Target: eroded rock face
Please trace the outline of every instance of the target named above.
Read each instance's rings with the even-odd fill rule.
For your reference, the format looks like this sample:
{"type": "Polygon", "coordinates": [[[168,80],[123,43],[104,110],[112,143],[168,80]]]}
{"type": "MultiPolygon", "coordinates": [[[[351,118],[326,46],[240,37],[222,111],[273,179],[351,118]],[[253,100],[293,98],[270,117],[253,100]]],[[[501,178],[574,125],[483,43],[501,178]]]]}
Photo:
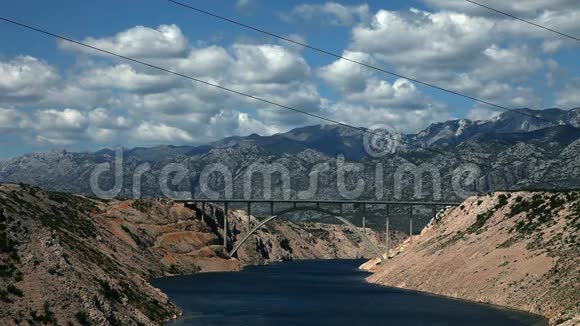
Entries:
{"type": "MultiPolygon", "coordinates": [[[[147,282],[149,278],[169,275],[219,271],[237,271],[249,264],[259,264],[274,260],[372,257],[374,252],[357,234],[345,226],[316,223],[298,223],[275,221],[263,227],[241,247],[236,258],[230,259],[222,246],[223,208],[211,205],[203,212],[198,208],[188,208],[168,200],[102,200],[62,193],[45,192],[37,188],[24,185],[5,184],[0,187],[0,324],[30,324],[37,323],[58,324],[91,322],[95,324],[135,324],[154,325],[177,316],[179,312],[166,296],[147,282]]],[[[245,212],[231,210],[228,216],[228,251],[248,231],[245,212]]],[[[367,236],[375,245],[382,241],[379,235],[367,229],[367,236]]],[[[401,239],[403,234],[393,233],[392,238],[401,239]]],[[[251,217],[252,226],[257,223],[256,218],[251,217]]]]}
{"type": "Polygon", "coordinates": [[[578,324],[580,316],[580,270],[578,237],[580,229],[580,192],[511,192],[469,198],[461,206],[447,210],[440,220],[425,228],[419,236],[414,237],[412,243],[405,241],[395,250],[391,251],[392,258],[383,266],[377,266],[376,259],[366,263],[361,267],[375,272],[367,280],[380,284],[434,293],[447,296],[495,304],[528,311],[546,316],[552,324],[578,324]]]}

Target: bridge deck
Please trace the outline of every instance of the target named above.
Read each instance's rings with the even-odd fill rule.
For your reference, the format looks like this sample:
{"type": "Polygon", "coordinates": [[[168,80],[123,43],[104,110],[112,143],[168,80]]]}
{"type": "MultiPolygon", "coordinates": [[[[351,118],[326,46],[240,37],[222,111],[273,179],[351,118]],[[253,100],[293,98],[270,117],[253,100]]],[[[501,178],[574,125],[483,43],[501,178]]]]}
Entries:
{"type": "Polygon", "coordinates": [[[198,203],[226,203],[224,202],[233,203],[268,203],[307,204],[354,204],[377,205],[383,205],[428,206],[457,206],[461,204],[460,202],[447,202],[425,201],[384,201],[362,200],[280,200],[274,199],[270,200],[264,199],[189,199],[187,200],[175,200],[176,202],[183,203],[189,203],[193,202],[198,203]]]}

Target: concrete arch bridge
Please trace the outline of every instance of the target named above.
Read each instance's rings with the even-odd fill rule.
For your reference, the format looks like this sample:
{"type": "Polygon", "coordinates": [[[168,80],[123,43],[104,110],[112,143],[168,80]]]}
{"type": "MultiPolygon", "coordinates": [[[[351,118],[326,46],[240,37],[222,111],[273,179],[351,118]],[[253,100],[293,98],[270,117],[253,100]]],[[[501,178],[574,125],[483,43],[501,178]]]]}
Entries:
{"type": "Polygon", "coordinates": [[[203,212],[207,203],[218,204],[223,204],[224,210],[223,236],[224,242],[224,248],[227,248],[227,236],[228,224],[227,217],[230,204],[246,204],[247,222],[249,231],[236,242],[234,246],[229,252],[229,256],[233,257],[241,246],[255,233],[263,226],[271,221],[289,214],[297,212],[312,211],[326,216],[335,218],[346,225],[362,239],[366,243],[368,247],[373,249],[373,254],[380,258],[381,262],[384,262],[384,253],[389,247],[389,237],[387,236],[385,247],[379,246],[369,240],[365,233],[365,216],[363,212],[362,227],[363,231],[346,218],[343,213],[343,209],[345,205],[358,205],[363,207],[365,213],[367,205],[378,205],[386,208],[385,227],[386,234],[389,235],[389,212],[391,207],[396,206],[409,207],[409,222],[411,241],[412,239],[413,208],[419,206],[431,208],[434,216],[438,208],[442,208],[452,206],[458,206],[460,203],[452,202],[392,201],[359,201],[337,200],[262,200],[224,199],[220,200],[200,199],[193,200],[181,201],[188,207],[201,205],[203,212]],[[270,214],[253,227],[251,225],[250,219],[252,207],[256,205],[270,205],[270,214]],[[285,204],[285,206],[291,205],[293,207],[275,211],[275,204],[285,204]],[[322,206],[335,208],[335,210],[320,207],[322,206]]]}

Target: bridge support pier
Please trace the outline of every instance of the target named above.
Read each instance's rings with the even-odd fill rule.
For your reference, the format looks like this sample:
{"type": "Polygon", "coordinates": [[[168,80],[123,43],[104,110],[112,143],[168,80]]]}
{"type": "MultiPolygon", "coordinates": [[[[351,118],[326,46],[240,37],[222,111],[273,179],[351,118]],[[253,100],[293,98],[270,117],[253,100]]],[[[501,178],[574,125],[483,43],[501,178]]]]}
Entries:
{"type": "Polygon", "coordinates": [[[363,213],[362,222],[363,233],[366,234],[366,204],[362,204],[362,209],[363,213]]]}
{"type": "Polygon", "coordinates": [[[247,205],[247,223],[248,231],[251,230],[251,202],[248,202],[247,205]]]}
{"type": "Polygon", "coordinates": [[[227,251],[227,235],[228,211],[228,202],[225,202],[224,205],[224,213],[223,224],[224,222],[223,229],[223,245],[226,251],[227,251]]]}
{"type": "Polygon", "coordinates": [[[389,231],[389,218],[387,215],[386,220],[386,252],[387,260],[389,257],[389,242],[390,238],[389,231]]]}
{"type": "Polygon", "coordinates": [[[409,224],[410,222],[409,228],[410,226],[409,232],[410,230],[409,235],[410,243],[412,243],[413,237],[413,206],[410,206],[410,213],[409,224]]]}
{"type": "Polygon", "coordinates": [[[363,233],[367,234],[366,233],[366,218],[367,217],[363,216],[362,221],[362,225],[363,233]]]}

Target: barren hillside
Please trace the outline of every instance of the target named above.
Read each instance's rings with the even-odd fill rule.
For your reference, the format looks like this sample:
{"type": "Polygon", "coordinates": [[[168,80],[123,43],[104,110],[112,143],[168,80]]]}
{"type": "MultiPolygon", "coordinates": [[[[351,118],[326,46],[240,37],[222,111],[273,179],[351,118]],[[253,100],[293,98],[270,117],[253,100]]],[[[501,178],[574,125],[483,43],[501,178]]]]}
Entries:
{"type": "Polygon", "coordinates": [[[420,236],[415,236],[411,242],[406,241],[390,253],[392,257],[384,266],[377,266],[374,259],[361,266],[374,272],[368,281],[385,285],[434,293],[447,296],[500,305],[543,315],[550,319],[551,324],[577,325],[580,320],[580,268],[578,239],[580,226],[580,192],[536,192],[512,192],[469,198],[459,207],[450,209],[441,217],[423,230],[420,236]]]}
{"type": "MultiPolygon", "coordinates": [[[[223,212],[220,207],[208,206],[204,215],[199,209],[190,209],[167,200],[145,200],[131,201],[101,200],[61,193],[46,192],[34,187],[4,183],[0,188],[0,325],[75,324],[154,325],[177,316],[179,312],[166,296],[147,282],[149,278],[167,275],[217,271],[238,271],[245,264],[259,264],[270,260],[312,258],[353,258],[373,254],[353,231],[339,225],[274,222],[264,227],[240,249],[238,259],[229,259],[223,249],[221,231],[223,212]]],[[[228,248],[232,247],[238,237],[246,232],[246,216],[234,210],[229,216],[228,248]]],[[[372,231],[367,230],[369,238],[377,244],[378,238],[372,231]]]]}

